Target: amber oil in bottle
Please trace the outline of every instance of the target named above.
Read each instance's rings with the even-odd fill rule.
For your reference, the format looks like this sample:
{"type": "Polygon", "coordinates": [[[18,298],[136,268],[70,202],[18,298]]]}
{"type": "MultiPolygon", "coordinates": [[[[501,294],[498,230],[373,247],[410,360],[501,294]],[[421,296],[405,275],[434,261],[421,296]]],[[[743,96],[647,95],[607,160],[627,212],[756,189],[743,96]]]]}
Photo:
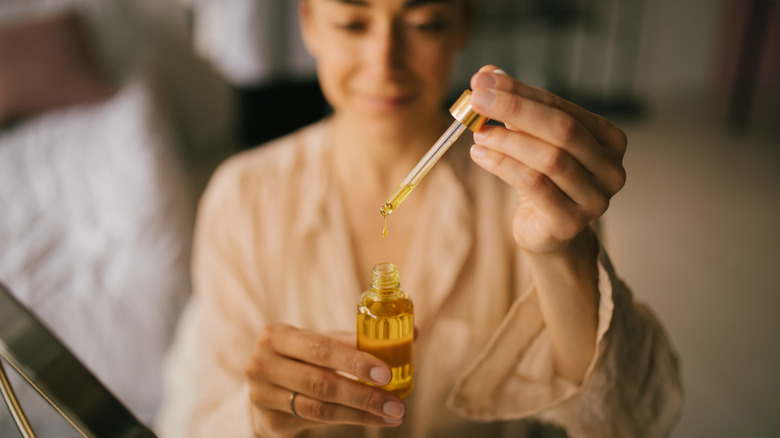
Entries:
{"type": "Polygon", "coordinates": [[[413,303],[409,296],[400,289],[399,274],[397,267],[390,263],[380,263],[372,268],[370,288],[360,298],[357,308],[357,341],[358,349],[369,353],[385,361],[391,368],[392,377],[390,383],[381,387],[403,398],[409,395],[413,388],[413,360],[412,356],[414,332],[413,303]]]}

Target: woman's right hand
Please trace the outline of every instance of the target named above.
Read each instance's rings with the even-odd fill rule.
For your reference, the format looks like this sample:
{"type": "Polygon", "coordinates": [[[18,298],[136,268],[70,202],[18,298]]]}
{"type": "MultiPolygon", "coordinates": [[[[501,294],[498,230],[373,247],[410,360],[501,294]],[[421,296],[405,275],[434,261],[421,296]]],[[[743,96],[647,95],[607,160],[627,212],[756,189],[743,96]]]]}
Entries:
{"type": "Polygon", "coordinates": [[[352,379],[336,372],[347,373],[363,381],[383,385],[389,383],[391,374],[389,366],[379,359],[335,338],[307,331],[283,323],[273,323],[264,328],[247,363],[246,372],[250,385],[250,395],[255,433],[263,437],[291,437],[306,429],[327,425],[342,424],[381,426],[396,426],[401,423],[405,405],[397,395],[352,379]]]}

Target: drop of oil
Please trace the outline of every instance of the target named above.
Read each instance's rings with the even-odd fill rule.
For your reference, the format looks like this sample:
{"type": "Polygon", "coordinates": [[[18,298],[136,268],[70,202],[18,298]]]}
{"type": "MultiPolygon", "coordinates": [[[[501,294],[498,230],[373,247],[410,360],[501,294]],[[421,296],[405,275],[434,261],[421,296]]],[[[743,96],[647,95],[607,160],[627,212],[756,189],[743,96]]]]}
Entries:
{"type": "Polygon", "coordinates": [[[393,209],[393,205],[388,203],[381,207],[380,212],[382,214],[384,221],[384,225],[382,233],[383,238],[387,237],[388,233],[388,216],[392,213],[393,209]]]}

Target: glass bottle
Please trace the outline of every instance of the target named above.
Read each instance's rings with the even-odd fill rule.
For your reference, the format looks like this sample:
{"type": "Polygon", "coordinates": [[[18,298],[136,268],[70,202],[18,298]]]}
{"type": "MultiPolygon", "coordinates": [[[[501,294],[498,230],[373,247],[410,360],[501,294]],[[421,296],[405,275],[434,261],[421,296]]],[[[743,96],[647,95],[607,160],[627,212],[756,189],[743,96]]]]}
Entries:
{"type": "Polygon", "coordinates": [[[357,308],[357,341],[358,349],[369,353],[383,360],[391,367],[392,377],[389,383],[381,387],[403,398],[409,395],[413,388],[413,364],[412,355],[414,335],[413,304],[409,296],[400,289],[399,274],[397,267],[390,263],[380,263],[372,268],[370,288],[360,298],[357,308]]]}

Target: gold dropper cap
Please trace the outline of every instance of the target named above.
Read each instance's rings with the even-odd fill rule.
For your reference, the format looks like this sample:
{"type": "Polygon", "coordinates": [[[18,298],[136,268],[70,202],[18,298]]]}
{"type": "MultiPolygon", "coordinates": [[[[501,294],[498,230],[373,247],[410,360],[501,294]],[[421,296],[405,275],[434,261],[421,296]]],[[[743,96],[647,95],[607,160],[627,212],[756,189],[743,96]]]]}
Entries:
{"type": "Polygon", "coordinates": [[[455,103],[451,106],[450,111],[453,117],[466,126],[474,132],[478,132],[481,128],[489,119],[485,116],[481,115],[474,111],[471,105],[471,91],[467,89],[462,94],[455,103]]]}

